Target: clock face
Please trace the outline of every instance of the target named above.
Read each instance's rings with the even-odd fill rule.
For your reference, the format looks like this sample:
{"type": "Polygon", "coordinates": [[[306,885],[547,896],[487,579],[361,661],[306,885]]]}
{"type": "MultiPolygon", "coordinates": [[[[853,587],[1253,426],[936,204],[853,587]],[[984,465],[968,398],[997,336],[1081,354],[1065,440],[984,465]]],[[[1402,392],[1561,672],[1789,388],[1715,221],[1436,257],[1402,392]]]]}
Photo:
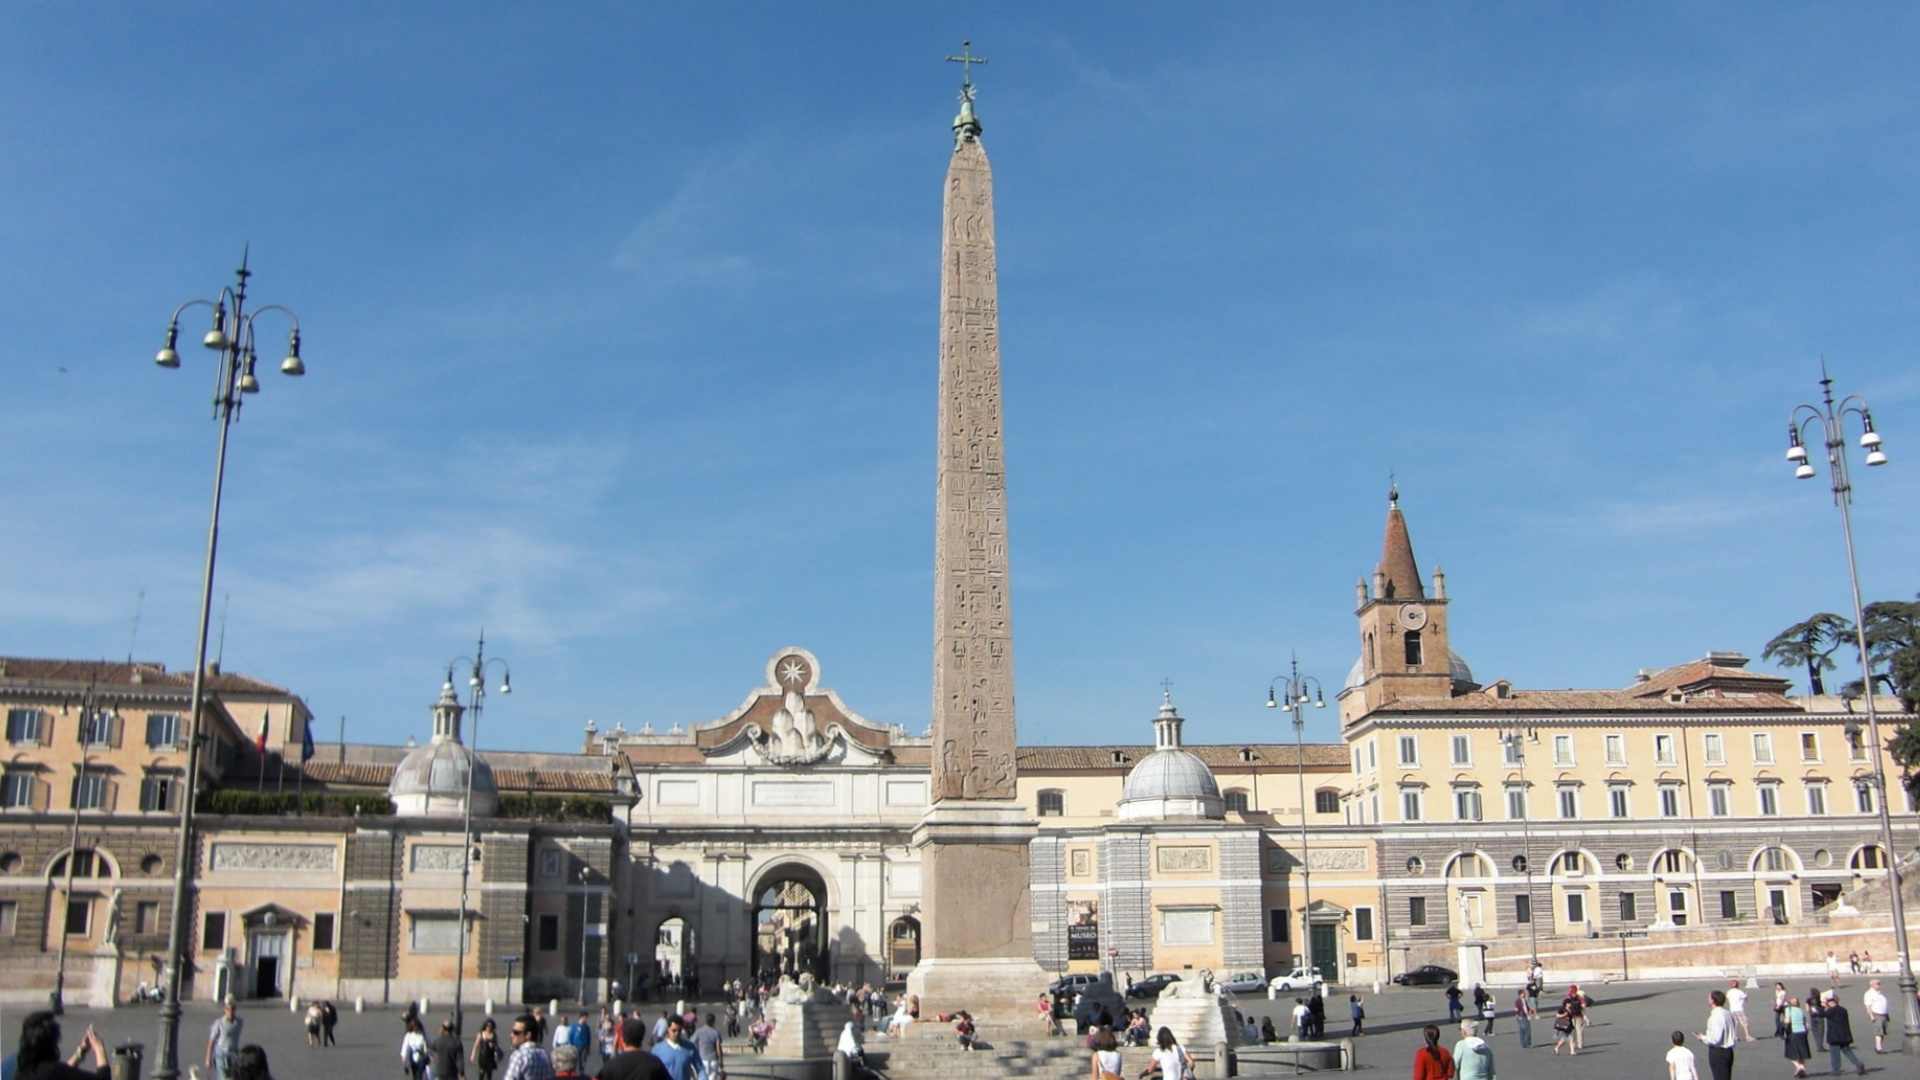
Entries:
{"type": "Polygon", "coordinates": [[[1408,604],[1401,607],[1399,614],[1402,625],[1409,630],[1419,630],[1427,623],[1427,612],[1423,605],[1417,604],[1408,604]]]}

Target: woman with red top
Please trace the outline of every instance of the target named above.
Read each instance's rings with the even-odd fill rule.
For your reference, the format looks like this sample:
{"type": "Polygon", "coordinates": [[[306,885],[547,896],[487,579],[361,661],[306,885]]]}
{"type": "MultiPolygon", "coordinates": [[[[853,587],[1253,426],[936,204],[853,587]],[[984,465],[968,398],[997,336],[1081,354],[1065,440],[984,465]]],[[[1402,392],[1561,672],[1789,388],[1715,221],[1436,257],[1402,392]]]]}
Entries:
{"type": "Polygon", "coordinates": [[[1440,1032],[1437,1026],[1427,1025],[1424,1030],[1425,1045],[1414,1053],[1412,1080],[1452,1080],[1455,1069],[1451,1052],[1440,1044],[1440,1032]]]}

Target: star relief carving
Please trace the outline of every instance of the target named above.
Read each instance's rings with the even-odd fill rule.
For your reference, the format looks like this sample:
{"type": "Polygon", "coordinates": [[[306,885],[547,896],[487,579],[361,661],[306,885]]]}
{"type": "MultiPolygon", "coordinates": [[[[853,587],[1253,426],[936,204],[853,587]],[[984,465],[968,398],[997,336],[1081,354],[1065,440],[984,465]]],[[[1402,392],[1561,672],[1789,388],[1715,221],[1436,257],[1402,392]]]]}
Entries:
{"type": "Polygon", "coordinates": [[[797,657],[790,657],[781,664],[779,671],[779,678],[782,683],[794,685],[804,685],[808,674],[806,664],[797,657]]]}

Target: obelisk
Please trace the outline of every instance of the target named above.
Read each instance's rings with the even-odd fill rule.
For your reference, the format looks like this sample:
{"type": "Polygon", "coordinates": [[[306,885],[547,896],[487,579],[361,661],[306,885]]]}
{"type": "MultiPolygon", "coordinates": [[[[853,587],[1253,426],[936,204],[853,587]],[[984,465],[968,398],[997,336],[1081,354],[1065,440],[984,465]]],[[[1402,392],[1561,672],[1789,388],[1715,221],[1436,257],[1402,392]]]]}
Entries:
{"type": "Polygon", "coordinates": [[[936,530],[932,804],[914,837],[922,859],[922,957],[908,983],[921,1000],[922,1015],[962,1009],[990,1019],[1030,1020],[1031,1001],[1047,980],[1032,958],[1028,848],[1038,824],[1016,798],[1014,691],[991,170],[981,140],[969,67],[982,61],[969,53],[953,59],[966,65],[944,198],[942,258],[936,530]]]}

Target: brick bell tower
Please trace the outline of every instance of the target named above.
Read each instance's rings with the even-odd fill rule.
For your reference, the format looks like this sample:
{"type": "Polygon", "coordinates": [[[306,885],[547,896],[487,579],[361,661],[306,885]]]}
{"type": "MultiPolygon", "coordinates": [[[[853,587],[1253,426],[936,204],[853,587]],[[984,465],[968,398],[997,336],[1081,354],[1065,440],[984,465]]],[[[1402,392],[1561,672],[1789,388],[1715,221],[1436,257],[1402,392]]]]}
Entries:
{"type": "Polygon", "coordinates": [[[1422,584],[1396,485],[1390,493],[1382,556],[1369,582],[1364,578],[1356,583],[1357,615],[1360,638],[1360,658],[1341,700],[1343,725],[1398,698],[1449,698],[1455,691],[1455,677],[1449,641],[1444,572],[1436,566],[1431,596],[1422,584]]]}

